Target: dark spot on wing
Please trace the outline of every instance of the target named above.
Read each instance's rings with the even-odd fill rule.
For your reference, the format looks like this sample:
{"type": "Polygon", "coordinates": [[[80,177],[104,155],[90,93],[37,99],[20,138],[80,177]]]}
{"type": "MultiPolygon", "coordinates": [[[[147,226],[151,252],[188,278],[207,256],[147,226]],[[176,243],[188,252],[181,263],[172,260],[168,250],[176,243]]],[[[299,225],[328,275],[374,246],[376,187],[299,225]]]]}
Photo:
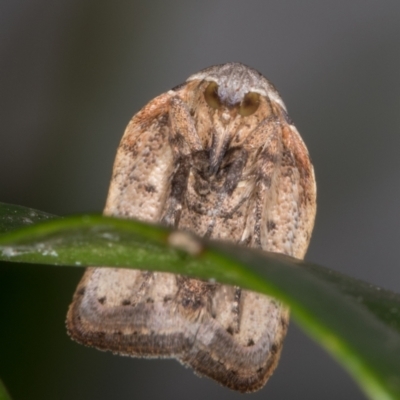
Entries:
{"type": "Polygon", "coordinates": [[[124,306],[130,305],[131,303],[131,301],[127,299],[123,300],[121,304],[124,306]]]}
{"type": "Polygon", "coordinates": [[[154,186],[150,184],[146,184],[148,185],[144,185],[144,189],[149,193],[156,193],[157,191],[155,187],[156,186],[154,186]]]}
{"type": "Polygon", "coordinates": [[[98,301],[100,304],[104,304],[106,301],[106,297],[104,296],[99,298],[98,297],[98,301]]]}
{"type": "Polygon", "coordinates": [[[276,223],[274,221],[270,220],[268,220],[267,223],[267,227],[268,231],[271,231],[276,229],[276,223]]]}
{"type": "Polygon", "coordinates": [[[226,331],[231,335],[233,335],[234,331],[232,327],[228,327],[226,331]]]}
{"type": "Polygon", "coordinates": [[[78,295],[83,296],[85,293],[86,287],[81,287],[83,288],[80,288],[77,292],[78,295]]]}

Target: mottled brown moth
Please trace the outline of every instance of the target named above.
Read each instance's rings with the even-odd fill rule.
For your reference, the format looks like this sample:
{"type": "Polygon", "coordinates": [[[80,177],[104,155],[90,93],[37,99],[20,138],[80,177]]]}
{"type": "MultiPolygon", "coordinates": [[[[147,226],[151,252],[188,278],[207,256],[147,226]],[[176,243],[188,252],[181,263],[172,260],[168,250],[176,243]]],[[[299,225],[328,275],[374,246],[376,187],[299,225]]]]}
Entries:
{"type": "MultiPolygon", "coordinates": [[[[306,148],[298,132],[288,116],[285,106],[274,86],[257,71],[237,62],[210,67],[191,76],[182,84],[152,100],[131,119],[118,149],[104,214],[159,223],[206,237],[303,258],[309,243],[316,211],[316,189],[313,168],[306,148]]],[[[67,317],[68,333],[78,342],[120,354],[143,357],[174,357],[200,374],[207,376],[232,389],[244,392],[256,391],[263,386],[277,365],[288,324],[289,310],[275,299],[235,287],[193,279],[173,274],[110,268],[88,268],[77,289],[67,317]]]]}

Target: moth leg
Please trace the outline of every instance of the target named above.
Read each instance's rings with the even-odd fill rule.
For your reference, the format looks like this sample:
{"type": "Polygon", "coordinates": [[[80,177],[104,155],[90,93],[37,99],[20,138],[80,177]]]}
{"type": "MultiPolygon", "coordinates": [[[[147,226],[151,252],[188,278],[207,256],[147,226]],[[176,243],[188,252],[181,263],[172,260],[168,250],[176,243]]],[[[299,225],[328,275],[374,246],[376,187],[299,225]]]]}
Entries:
{"type": "Polygon", "coordinates": [[[202,150],[201,142],[196,130],[193,119],[185,103],[177,95],[170,99],[169,116],[170,134],[169,141],[173,154],[174,163],[176,167],[171,177],[170,192],[161,221],[168,226],[178,227],[187,189],[189,175],[192,165],[192,155],[202,150]]]}
{"type": "Polygon", "coordinates": [[[177,166],[171,177],[171,183],[170,194],[167,201],[163,217],[162,216],[161,222],[169,226],[177,228],[179,224],[180,218],[187,189],[188,180],[191,166],[191,156],[184,156],[177,159],[176,162],[177,166]]]}
{"type": "Polygon", "coordinates": [[[262,224],[267,224],[263,217],[266,202],[272,202],[275,196],[277,175],[279,172],[279,168],[281,161],[281,148],[279,140],[273,140],[268,146],[264,148],[259,158],[264,161],[260,165],[256,196],[255,211],[254,240],[254,245],[257,247],[262,247],[262,224]]]}
{"type": "Polygon", "coordinates": [[[183,156],[192,154],[203,149],[201,141],[196,129],[194,121],[187,106],[182,99],[177,96],[173,96],[170,101],[169,117],[170,131],[170,141],[174,154],[183,156]]]}
{"type": "Polygon", "coordinates": [[[249,202],[249,215],[241,241],[241,243],[254,247],[262,248],[262,226],[266,225],[265,216],[265,210],[268,204],[273,204],[276,199],[277,180],[279,179],[279,171],[282,160],[281,159],[282,146],[281,139],[281,127],[277,117],[272,116],[263,121],[254,132],[253,136],[267,137],[267,140],[257,155],[255,167],[251,174],[254,180],[254,191],[252,197],[252,201],[249,202]]]}
{"type": "Polygon", "coordinates": [[[221,165],[219,173],[224,170],[222,168],[227,167],[226,178],[219,192],[217,200],[212,211],[212,219],[208,227],[205,237],[211,237],[217,218],[221,216],[223,203],[226,198],[231,195],[237,186],[243,175],[243,171],[248,158],[248,154],[245,148],[237,147],[228,151],[224,158],[224,161],[221,165]]]}

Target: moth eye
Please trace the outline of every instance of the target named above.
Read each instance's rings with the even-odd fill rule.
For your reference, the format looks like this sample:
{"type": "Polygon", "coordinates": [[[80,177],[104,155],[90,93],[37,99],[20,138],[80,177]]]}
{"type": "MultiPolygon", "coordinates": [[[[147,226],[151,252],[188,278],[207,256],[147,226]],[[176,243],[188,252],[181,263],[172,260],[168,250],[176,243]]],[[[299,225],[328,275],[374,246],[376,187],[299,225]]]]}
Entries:
{"type": "Polygon", "coordinates": [[[260,102],[260,95],[257,93],[253,92],[249,92],[244,96],[243,100],[240,104],[239,109],[239,114],[243,116],[247,116],[251,115],[256,112],[259,106],[260,102]]]}
{"type": "Polygon", "coordinates": [[[207,104],[212,108],[215,109],[219,109],[221,106],[221,101],[218,95],[218,87],[217,83],[213,82],[211,82],[207,87],[204,92],[204,96],[207,104]]]}

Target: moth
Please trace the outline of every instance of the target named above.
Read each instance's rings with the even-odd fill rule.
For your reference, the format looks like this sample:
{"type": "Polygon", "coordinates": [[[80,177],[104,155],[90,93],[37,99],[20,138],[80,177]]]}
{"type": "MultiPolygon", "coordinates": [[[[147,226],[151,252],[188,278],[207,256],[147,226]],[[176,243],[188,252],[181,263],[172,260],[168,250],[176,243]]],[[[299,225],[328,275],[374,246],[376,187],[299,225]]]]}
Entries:
{"type": "MultiPolygon", "coordinates": [[[[153,99],[132,118],[119,145],[104,214],[159,223],[205,237],[303,258],[309,243],[316,211],[316,188],[313,167],[306,147],[287,113],[285,105],[274,86],[257,71],[238,62],[209,67],[191,76],[184,83],[153,99]]],[[[173,274],[110,268],[88,268],[77,288],[67,316],[67,329],[73,339],[83,344],[120,354],[138,357],[172,357],[193,368],[197,374],[207,376],[232,389],[242,392],[251,392],[262,388],[277,365],[288,325],[289,309],[273,298],[234,287],[173,274]]]]}

